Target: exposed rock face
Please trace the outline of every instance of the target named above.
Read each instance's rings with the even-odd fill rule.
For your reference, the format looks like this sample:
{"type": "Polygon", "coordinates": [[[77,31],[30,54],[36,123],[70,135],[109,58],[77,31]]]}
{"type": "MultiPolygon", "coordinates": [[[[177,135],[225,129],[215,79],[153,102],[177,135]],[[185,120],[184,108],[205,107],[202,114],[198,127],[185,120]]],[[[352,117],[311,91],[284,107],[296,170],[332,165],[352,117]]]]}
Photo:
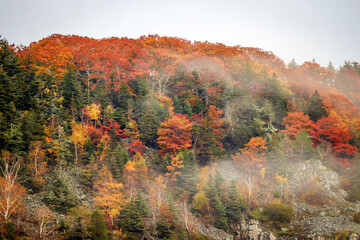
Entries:
{"type": "Polygon", "coordinates": [[[259,221],[251,219],[246,222],[247,221],[243,221],[241,224],[241,230],[245,233],[246,237],[246,239],[253,240],[274,240],[276,239],[274,235],[263,230],[262,229],[260,226],[260,225],[259,221]]]}
{"type": "Polygon", "coordinates": [[[340,189],[340,178],[338,174],[324,166],[321,161],[317,160],[310,160],[295,165],[289,172],[290,177],[289,182],[290,189],[292,192],[296,192],[304,182],[312,179],[316,179],[321,182],[323,189],[328,193],[329,197],[334,197],[340,199],[346,197],[346,192],[340,189]]]}
{"type": "Polygon", "coordinates": [[[346,216],[340,215],[342,216],[334,217],[329,216],[321,217],[323,216],[313,217],[309,218],[304,221],[304,228],[310,235],[311,236],[320,236],[324,234],[331,234],[342,230],[359,231],[360,227],[360,225],[353,222],[350,216],[346,216]]]}
{"type": "Polygon", "coordinates": [[[211,239],[214,240],[233,240],[234,238],[231,234],[227,233],[224,231],[216,228],[212,226],[207,226],[202,223],[198,221],[197,220],[196,225],[198,230],[200,234],[207,236],[211,239]]]}

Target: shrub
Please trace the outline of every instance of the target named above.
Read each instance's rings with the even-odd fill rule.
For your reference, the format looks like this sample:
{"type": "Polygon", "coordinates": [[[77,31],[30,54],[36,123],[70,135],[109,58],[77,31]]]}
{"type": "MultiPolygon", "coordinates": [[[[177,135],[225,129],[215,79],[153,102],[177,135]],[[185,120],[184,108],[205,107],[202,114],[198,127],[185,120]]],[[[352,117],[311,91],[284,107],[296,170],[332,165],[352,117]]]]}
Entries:
{"type": "Polygon", "coordinates": [[[263,212],[264,217],[265,217],[271,221],[275,221],[284,223],[288,223],[291,221],[292,217],[292,213],[293,211],[291,207],[284,204],[278,199],[276,199],[266,207],[263,212]]]}
{"type": "Polygon", "coordinates": [[[299,189],[298,194],[297,192],[298,197],[308,204],[310,205],[317,206],[325,205],[330,203],[330,200],[328,196],[326,191],[324,189],[321,182],[316,177],[313,178],[303,182],[299,189]]]}
{"type": "Polygon", "coordinates": [[[347,200],[350,201],[354,201],[352,202],[359,201],[360,199],[360,190],[358,186],[354,186],[349,190],[346,192],[348,193],[347,200]]]}
{"type": "Polygon", "coordinates": [[[360,224],[360,212],[355,212],[357,213],[354,213],[353,217],[353,221],[359,224],[360,224]]]}

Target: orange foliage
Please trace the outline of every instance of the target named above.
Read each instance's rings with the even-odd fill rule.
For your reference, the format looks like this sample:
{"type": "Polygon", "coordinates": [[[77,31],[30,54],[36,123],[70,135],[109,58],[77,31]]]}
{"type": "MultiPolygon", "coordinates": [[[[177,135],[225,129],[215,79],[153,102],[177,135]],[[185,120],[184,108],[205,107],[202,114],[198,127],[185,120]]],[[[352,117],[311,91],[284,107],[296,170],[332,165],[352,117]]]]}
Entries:
{"type": "Polygon", "coordinates": [[[170,118],[161,123],[161,127],[158,131],[159,137],[157,141],[161,149],[160,152],[163,157],[167,153],[171,155],[171,156],[175,155],[178,150],[185,149],[191,147],[192,143],[192,124],[190,120],[186,115],[179,114],[175,114],[170,118]]]}
{"type": "Polygon", "coordinates": [[[180,173],[179,169],[184,168],[183,161],[179,156],[174,156],[176,157],[171,157],[171,162],[169,166],[167,166],[168,173],[166,173],[166,176],[169,177],[172,184],[176,184],[175,183],[177,180],[176,176],[181,174],[181,171],[180,173]]]}
{"type": "Polygon", "coordinates": [[[96,190],[96,194],[94,197],[95,206],[99,207],[100,211],[106,216],[110,217],[112,224],[115,217],[117,217],[120,213],[121,208],[126,204],[125,198],[122,192],[123,188],[123,184],[118,183],[114,180],[110,171],[104,166],[99,172],[98,178],[94,185],[94,189],[96,190]]]}
{"type": "Polygon", "coordinates": [[[260,137],[254,137],[250,139],[250,140],[245,146],[243,149],[239,149],[240,152],[239,152],[232,156],[234,163],[240,168],[242,168],[246,170],[250,170],[254,167],[263,167],[263,163],[266,161],[264,149],[265,150],[268,148],[264,145],[266,144],[266,140],[260,137]]]}

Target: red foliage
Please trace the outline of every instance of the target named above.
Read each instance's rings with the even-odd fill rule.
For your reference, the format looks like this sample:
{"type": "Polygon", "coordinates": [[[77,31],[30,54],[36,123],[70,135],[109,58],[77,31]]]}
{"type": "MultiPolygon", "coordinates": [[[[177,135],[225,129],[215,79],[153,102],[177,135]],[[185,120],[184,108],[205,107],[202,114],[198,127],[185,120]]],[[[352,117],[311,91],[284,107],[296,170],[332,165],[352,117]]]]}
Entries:
{"type": "Polygon", "coordinates": [[[96,128],[92,125],[87,125],[88,132],[91,140],[92,140],[93,145],[97,147],[101,140],[103,136],[103,131],[101,129],[97,128],[96,128]]]}
{"type": "Polygon", "coordinates": [[[102,128],[100,129],[107,133],[112,133],[116,136],[122,138],[127,138],[130,136],[124,132],[126,131],[122,129],[121,129],[120,125],[116,122],[110,119],[108,119],[109,123],[108,126],[103,126],[99,127],[102,128]]]}
{"type": "Polygon", "coordinates": [[[352,139],[353,135],[350,131],[342,126],[338,121],[331,117],[324,117],[318,120],[311,133],[313,140],[315,146],[319,145],[322,141],[327,141],[331,143],[333,151],[337,158],[342,164],[345,167],[349,165],[348,160],[344,157],[349,156],[356,155],[357,148],[347,143],[348,141],[352,139]]]}
{"type": "Polygon", "coordinates": [[[141,154],[143,154],[143,150],[145,149],[145,145],[143,145],[142,141],[138,139],[132,141],[130,147],[128,148],[132,157],[133,156],[138,152],[141,154]]]}
{"type": "Polygon", "coordinates": [[[281,131],[285,133],[285,135],[289,137],[290,139],[295,140],[295,136],[302,130],[306,130],[306,131],[310,132],[314,124],[312,120],[310,120],[309,116],[304,114],[303,112],[288,112],[286,117],[283,118],[283,123],[281,123],[285,126],[285,130],[281,131]]]}

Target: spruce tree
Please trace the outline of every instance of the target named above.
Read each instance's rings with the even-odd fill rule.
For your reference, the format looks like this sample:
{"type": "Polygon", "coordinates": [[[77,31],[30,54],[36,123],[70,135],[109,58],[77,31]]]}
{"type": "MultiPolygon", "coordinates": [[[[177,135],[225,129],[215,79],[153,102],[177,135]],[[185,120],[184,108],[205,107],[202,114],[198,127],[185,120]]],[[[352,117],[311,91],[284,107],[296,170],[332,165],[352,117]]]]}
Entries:
{"type": "Polygon", "coordinates": [[[312,95],[310,99],[310,103],[308,109],[307,108],[307,113],[311,120],[315,122],[318,120],[323,117],[327,117],[328,115],[328,114],[325,108],[323,101],[320,96],[320,95],[317,90],[316,90],[314,94],[312,95]]]}
{"type": "Polygon", "coordinates": [[[185,99],[184,103],[183,114],[185,114],[190,118],[191,118],[193,114],[192,109],[187,99],[186,101],[185,99]]]}
{"type": "Polygon", "coordinates": [[[108,234],[108,229],[107,229],[104,217],[99,210],[95,210],[92,215],[91,217],[91,221],[90,225],[89,230],[91,234],[91,239],[96,240],[107,240],[109,239],[108,234]]]}
{"type": "Polygon", "coordinates": [[[178,113],[182,113],[183,112],[183,108],[179,99],[177,95],[175,95],[173,99],[173,102],[174,112],[178,113]]]}
{"type": "Polygon", "coordinates": [[[144,224],[142,216],[136,201],[131,201],[123,210],[121,214],[120,224],[122,229],[123,229],[129,239],[139,239],[143,233],[144,231],[144,224]]]}
{"type": "Polygon", "coordinates": [[[240,197],[240,195],[236,187],[235,181],[232,181],[230,186],[229,193],[229,199],[226,205],[227,215],[229,222],[239,222],[241,219],[241,215],[242,213],[245,209],[245,203],[240,197]]]}
{"type": "Polygon", "coordinates": [[[142,142],[149,146],[153,147],[157,146],[157,145],[156,141],[158,137],[157,132],[160,125],[159,120],[157,113],[154,109],[149,106],[147,106],[144,113],[139,122],[140,138],[142,142]]]}

